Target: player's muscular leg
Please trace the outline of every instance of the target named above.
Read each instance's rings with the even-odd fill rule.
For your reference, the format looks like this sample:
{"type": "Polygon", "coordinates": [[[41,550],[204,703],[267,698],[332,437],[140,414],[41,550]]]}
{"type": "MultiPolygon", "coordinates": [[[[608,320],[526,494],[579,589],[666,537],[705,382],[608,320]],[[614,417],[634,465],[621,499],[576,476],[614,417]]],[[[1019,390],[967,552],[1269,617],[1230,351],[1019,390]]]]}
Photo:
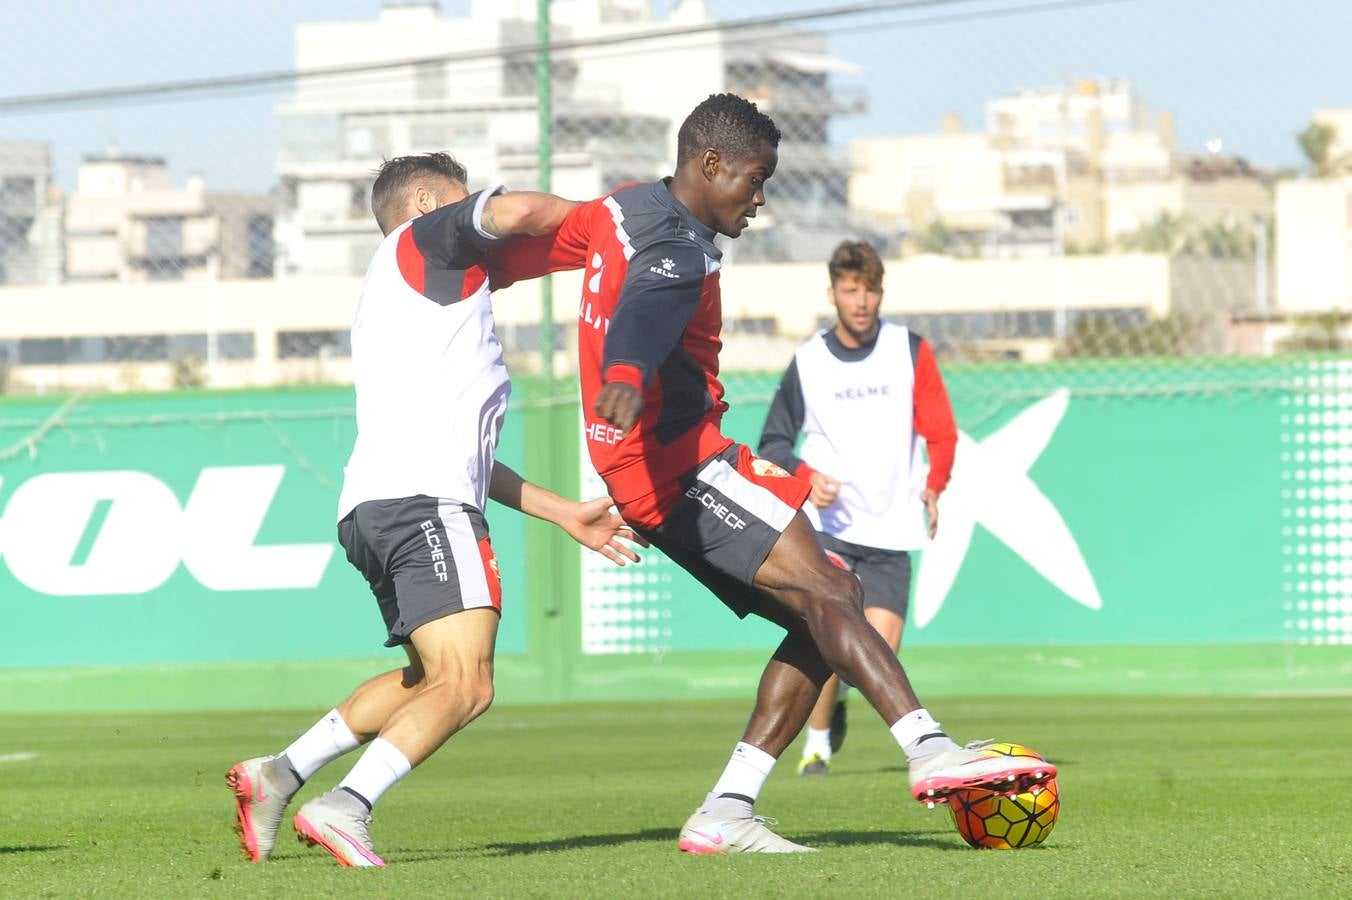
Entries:
{"type": "Polygon", "coordinates": [[[756,575],[756,583],[782,605],[805,622],[821,654],[832,670],[858,689],[889,725],[921,706],[894,652],[868,621],[862,609],[862,591],[857,579],[830,563],[819,548],[804,514],[799,513],[785,530],[756,575]]]}
{"type": "Polygon", "coordinates": [[[424,676],[424,671],[416,650],[412,646],[404,645],[410,662],[408,666],[377,675],[360,685],[337,709],[344,722],[356,738],[363,744],[371,740],[380,732],[396,709],[416,695],[424,676]]]}
{"type": "MultiPolygon", "coordinates": [[[[896,613],[881,607],[866,607],[864,612],[867,620],[895,652],[899,646],[904,621],[896,613]]],[[[836,701],[839,695],[840,679],[833,674],[824,685],[819,698],[812,711],[809,721],[813,728],[825,730],[830,727],[836,701]]]]}
{"type": "Polygon", "coordinates": [[[788,633],[775,652],[763,673],[758,689],[756,703],[742,740],[777,758],[800,732],[825,681],[831,670],[822,657],[803,619],[782,605],[767,598],[764,608],[756,610],[757,614],[784,627],[788,633]]]}
{"type": "Polygon", "coordinates": [[[425,674],[411,698],[394,711],[379,735],[399,749],[413,766],[417,766],[452,735],[487,710],[493,699],[493,653],[499,618],[495,610],[475,607],[432,621],[414,630],[411,639],[425,674]]]}

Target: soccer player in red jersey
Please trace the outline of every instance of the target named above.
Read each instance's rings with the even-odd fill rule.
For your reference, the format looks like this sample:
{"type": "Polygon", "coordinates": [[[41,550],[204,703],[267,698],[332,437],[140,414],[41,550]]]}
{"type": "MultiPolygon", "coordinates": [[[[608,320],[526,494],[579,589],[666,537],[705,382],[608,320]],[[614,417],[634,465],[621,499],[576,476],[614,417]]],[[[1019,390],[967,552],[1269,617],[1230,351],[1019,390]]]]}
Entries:
{"type": "Polygon", "coordinates": [[[895,654],[864,617],[860,581],[826,559],[801,508],[810,486],[720,433],[726,404],[718,377],[721,321],[718,234],[736,239],[766,203],[765,186],[777,167],[780,130],[754,104],[732,94],[718,94],[699,104],[679,128],[676,173],[657,182],[627,186],[572,210],[551,240],[525,239],[489,253],[494,284],[569,268],[586,268],[579,312],[579,350],[584,426],[591,459],[627,523],[713,591],[738,617],[754,614],[782,626],[787,633],[763,672],[753,714],[723,774],[680,832],[679,848],[696,853],[809,851],[771,832],[752,807],[777,758],[804,726],[824,683],[833,671],[857,688],[883,718],[910,762],[911,794],[920,801],[939,802],[962,788],[1025,789],[1056,774],[1051,765],[986,756],[954,743],[919,702],[895,654]]]}
{"type": "MultiPolygon", "coordinates": [[[[829,260],[829,298],[838,315],[834,326],[815,333],[796,350],[771,404],[758,447],[759,454],[807,481],[813,490],[803,508],[817,530],[818,541],[831,559],[857,576],[864,589],[864,615],[896,652],[900,644],[912,581],[910,551],[922,549],[937,531],[939,495],[948,483],[958,439],[954,416],[931,346],[921,336],[903,326],[880,319],[885,267],[875,248],[862,241],[842,241],[829,260]],[[930,459],[927,467],[920,454],[922,439],[930,459]]],[[[846,703],[838,698],[839,679],[833,676],[826,684],[810,718],[799,775],[828,775],[833,753],[839,750],[845,736],[846,703]]]]}

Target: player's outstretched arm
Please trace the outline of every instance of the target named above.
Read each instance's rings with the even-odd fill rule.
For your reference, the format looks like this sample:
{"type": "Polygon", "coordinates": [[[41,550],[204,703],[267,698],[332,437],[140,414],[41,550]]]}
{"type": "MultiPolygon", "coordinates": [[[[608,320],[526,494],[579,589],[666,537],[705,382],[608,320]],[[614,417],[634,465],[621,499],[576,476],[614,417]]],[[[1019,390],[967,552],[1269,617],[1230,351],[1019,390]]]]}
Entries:
{"type": "Polygon", "coordinates": [[[497,461],[490,482],[489,495],[493,500],[532,516],[554,523],[580,544],[598,552],[617,565],[622,566],[628,561],[638,562],[641,557],[620,538],[647,547],[647,541],[640,537],[618,516],[610,512],[613,502],[608,496],[583,502],[569,500],[524,479],[517,472],[497,461]]]}
{"type": "Polygon", "coordinates": [[[485,204],[480,223],[485,232],[499,238],[515,235],[541,235],[556,231],[567,215],[578,203],[547,193],[522,191],[510,191],[490,197],[485,204]]]}

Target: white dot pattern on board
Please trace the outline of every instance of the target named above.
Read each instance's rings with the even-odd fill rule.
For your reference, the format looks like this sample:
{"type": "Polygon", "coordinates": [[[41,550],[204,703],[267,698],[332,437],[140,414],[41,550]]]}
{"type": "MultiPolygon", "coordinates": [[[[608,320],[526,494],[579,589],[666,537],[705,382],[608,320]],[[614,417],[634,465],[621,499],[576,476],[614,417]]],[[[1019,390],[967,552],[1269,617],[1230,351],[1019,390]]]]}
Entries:
{"type": "Polygon", "coordinates": [[[1282,489],[1281,529],[1283,562],[1282,623],[1289,642],[1307,645],[1352,644],[1352,360],[1312,362],[1294,379],[1292,395],[1282,398],[1280,450],[1282,489]]]}
{"type": "MultiPolygon", "coordinates": [[[[618,567],[597,553],[581,547],[582,556],[581,615],[582,652],[589,655],[662,654],[671,649],[672,589],[673,564],[658,551],[641,552],[642,563],[618,567]]],[[[585,498],[605,495],[605,485],[591,467],[583,435],[581,491],[585,498]]]]}

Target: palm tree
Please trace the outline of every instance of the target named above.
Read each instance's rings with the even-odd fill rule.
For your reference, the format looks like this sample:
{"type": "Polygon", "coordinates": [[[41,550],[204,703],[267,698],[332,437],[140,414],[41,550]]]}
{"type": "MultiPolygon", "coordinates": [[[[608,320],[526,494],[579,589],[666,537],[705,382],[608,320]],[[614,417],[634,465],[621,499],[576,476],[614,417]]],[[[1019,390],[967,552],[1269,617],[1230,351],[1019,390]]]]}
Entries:
{"type": "Polygon", "coordinates": [[[1332,145],[1337,136],[1337,129],[1326,123],[1312,122],[1305,130],[1297,135],[1297,139],[1316,177],[1325,177],[1333,173],[1335,161],[1329,158],[1332,145]]]}

